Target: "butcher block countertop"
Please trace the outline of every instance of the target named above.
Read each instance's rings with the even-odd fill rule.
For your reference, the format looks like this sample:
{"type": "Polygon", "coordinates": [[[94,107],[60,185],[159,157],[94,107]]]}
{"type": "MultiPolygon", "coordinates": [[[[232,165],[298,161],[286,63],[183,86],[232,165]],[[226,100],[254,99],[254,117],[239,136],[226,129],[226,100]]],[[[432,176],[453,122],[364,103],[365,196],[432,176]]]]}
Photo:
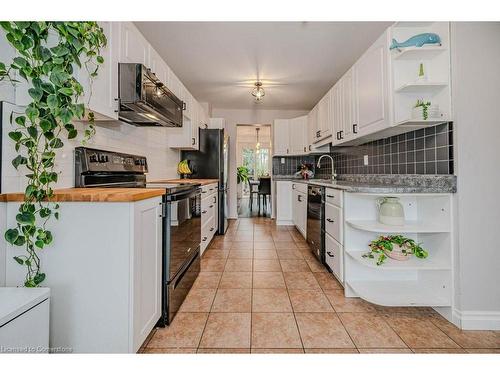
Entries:
{"type": "Polygon", "coordinates": [[[151,184],[156,184],[171,183],[175,184],[176,183],[191,183],[203,185],[207,185],[215,183],[219,182],[218,181],[218,179],[167,179],[163,180],[157,180],[149,181],[146,183],[151,184]]]}
{"type": "MultiPolygon", "coordinates": [[[[165,193],[165,189],[147,188],[67,188],[63,189],[58,189],[54,190],[54,196],[50,201],[59,202],[133,202],[151,198],[161,196],[165,193]]],[[[7,193],[5,194],[0,194],[0,202],[20,202],[24,200],[24,193],[7,193]]]]}

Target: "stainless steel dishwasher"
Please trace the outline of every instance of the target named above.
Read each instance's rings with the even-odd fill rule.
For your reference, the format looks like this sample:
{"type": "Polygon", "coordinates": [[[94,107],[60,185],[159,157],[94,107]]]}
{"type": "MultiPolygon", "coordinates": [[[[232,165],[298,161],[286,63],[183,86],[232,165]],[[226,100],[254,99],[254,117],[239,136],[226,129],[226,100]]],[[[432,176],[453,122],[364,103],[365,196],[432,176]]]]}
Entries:
{"type": "Polygon", "coordinates": [[[325,188],[320,186],[308,185],[307,216],[307,241],[310,246],[311,250],[320,262],[324,264],[325,260],[324,247],[324,215],[325,209],[324,200],[325,188]]]}

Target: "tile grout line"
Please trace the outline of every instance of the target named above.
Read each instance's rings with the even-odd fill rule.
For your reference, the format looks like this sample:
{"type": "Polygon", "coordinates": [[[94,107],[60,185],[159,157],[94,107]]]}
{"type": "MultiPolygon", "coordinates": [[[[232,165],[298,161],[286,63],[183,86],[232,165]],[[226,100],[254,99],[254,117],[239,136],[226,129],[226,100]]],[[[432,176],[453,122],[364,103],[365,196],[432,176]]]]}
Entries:
{"type": "Polygon", "coordinates": [[[200,348],[201,341],[205,332],[212,309],[215,302],[215,298],[216,298],[223,275],[226,263],[228,258],[225,258],[224,268],[222,272],[221,276],[216,287],[214,297],[211,304],[202,332],[200,336],[196,350],[197,355],[200,348]]]}

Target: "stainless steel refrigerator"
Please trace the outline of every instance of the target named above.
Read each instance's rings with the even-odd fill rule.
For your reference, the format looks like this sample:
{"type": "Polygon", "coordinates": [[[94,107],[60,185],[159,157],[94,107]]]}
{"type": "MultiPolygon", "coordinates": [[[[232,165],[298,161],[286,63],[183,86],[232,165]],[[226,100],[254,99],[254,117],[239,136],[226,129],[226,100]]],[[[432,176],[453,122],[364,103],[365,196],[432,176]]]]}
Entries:
{"type": "Polygon", "coordinates": [[[185,150],[181,152],[181,160],[187,159],[192,173],[191,178],[211,178],[219,180],[218,191],[218,200],[219,204],[218,215],[218,234],[224,234],[228,226],[228,199],[229,187],[228,183],[229,157],[229,138],[222,129],[199,129],[199,151],[189,151],[185,150]]]}

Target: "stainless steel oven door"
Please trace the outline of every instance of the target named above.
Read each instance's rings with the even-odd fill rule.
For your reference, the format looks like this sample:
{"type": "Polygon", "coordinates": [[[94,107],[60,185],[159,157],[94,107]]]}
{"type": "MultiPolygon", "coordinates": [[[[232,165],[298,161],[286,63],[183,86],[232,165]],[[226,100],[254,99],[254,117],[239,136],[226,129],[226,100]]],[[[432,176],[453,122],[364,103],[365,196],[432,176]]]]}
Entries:
{"type": "Polygon", "coordinates": [[[166,302],[167,304],[165,313],[165,324],[169,325],[172,321],[193,285],[200,272],[200,260],[199,247],[189,262],[174,279],[167,284],[167,291],[166,302]]]}
{"type": "Polygon", "coordinates": [[[169,281],[176,277],[176,276],[192,258],[193,255],[200,246],[201,238],[201,189],[197,188],[192,190],[171,195],[167,195],[167,217],[169,222],[166,226],[167,236],[166,260],[167,280],[169,281]]]}
{"type": "Polygon", "coordinates": [[[324,251],[322,225],[324,213],[323,212],[324,208],[323,199],[323,188],[316,186],[308,186],[307,222],[307,240],[313,253],[322,264],[324,261],[324,251]]]}

